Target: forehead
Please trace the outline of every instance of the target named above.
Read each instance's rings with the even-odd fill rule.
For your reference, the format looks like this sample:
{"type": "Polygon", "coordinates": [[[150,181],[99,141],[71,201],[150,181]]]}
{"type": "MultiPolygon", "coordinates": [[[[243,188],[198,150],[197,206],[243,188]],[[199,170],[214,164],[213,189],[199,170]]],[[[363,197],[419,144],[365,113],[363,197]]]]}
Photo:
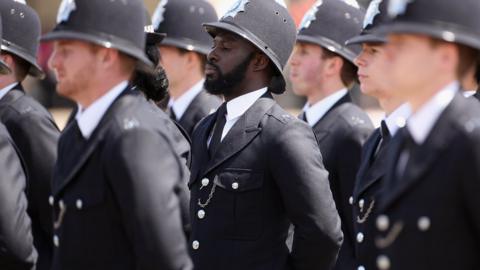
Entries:
{"type": "Polygon", "coordinates": [[[324,49],[320,46],[316,44],[305,42],[298,42],[295,44],[295,48],[298,49],[303,49],[311,51],[315,51],[320,53],[324,53],[323,52],[324,49]]]}
{"type": "Polygon", "coordinates": [[[54,46],[57,47],[74,47],[77,49],[78,49],[87,48],[85,49],[93,48],[95,45],[92,44],[87,42],[76,40],[57,40],[59,41],[54,41],[54,46]]]}

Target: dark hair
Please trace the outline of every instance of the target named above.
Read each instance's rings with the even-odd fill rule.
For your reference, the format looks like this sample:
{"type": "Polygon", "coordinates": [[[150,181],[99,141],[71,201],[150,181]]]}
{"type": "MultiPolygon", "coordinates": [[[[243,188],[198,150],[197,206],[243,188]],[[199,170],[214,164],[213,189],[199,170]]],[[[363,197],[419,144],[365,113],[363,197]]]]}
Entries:
{"type": "Polygon", "coordinates": [[[157,44],[147,44],[145,50],[146,54],[149,59],[154,65],[156,67],[154,71],[150,72],[142,70],[136,70],[134,78],[132,83],[141,91],[145,94],[146,98],[155,102],[158,102],[165,98],[168,92],[168,88],[169,84],[165,71],[162,67],[158,65],[160,60],[160,53],[156,45],[157,44]]]}
{"type": "Polygon", "coordinates": [[[351,88],[355,82],[357,82],[358,78],[357,77],[357,67],[343,57],[337,54],[326,49],[323,49],[322,58],[323,59],[329,59],[335,57],[339,57],[342,59],[343,63],[340,75],[341,77],[342,83],[344,84],[346,88],[351,88]]]}

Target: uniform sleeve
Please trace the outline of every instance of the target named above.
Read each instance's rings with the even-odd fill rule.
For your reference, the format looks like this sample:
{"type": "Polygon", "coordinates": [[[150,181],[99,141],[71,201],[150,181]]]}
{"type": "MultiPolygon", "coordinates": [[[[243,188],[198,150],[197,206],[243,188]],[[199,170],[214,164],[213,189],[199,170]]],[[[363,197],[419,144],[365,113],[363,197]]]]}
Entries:
{"type": "Polygon", "coordinates": [[[33,245],[33,239],[31,229],[31,222],[27,212],[27,202],[24,192],[26,184],[25,176],[19,159],[15,150],[9,139],[5,137],[2,132],[0,135],[0,151],[1,167],[0,190],[0,269],[20,270],[33,269],[37,258],[37,254],[33,245]]]}
{"type": "Polygon", "coordinates": [[[134,252],[137,259],[137,269],[142,270],[151,269],[180,270],[187,270],[192,269],[186,245],[186,240],[182,228],[180,201],[175,191],[177,183],[181,183],[182,174],[180,160],[175,154],[167,138],[153,131],[141,129],[132,129],[124,132],[107,151],[111,153],[108,168],[108,177],[121,212],[125,229],[131,241],[134,252]]]}
{"type": "Polygon", "coordinates": [[[271,162],[271,169],[282,196],[289,218],[295,227],[291,257],[293,269],[298,270],[331,269],[335,263],[343,237],[340,226],[340,221],[331,192],[328,179],[328,174],[323,165],[321,154],[312,130],[305,124],[299,121],[292,121],[277,134],[272,146],[273,154],[269,157],[271,162]]]}
{"type": "Polygon", "coordinates": [[[51,242],[53,228],[52,227],[52,209],[47,200],[51,194],[51,185],[53,170],[57,155],[57,146],[59,135],[59,131],[55,124],[48,117],[32,114],[30,114],[25,117],[11,121],[7,124],[15,144],[19,148],[23,161],[25,162],[27,173],[27,195],[29,203],[29,212],[33,220],[38,220],[42,232],[43,238],[51,242]]]}

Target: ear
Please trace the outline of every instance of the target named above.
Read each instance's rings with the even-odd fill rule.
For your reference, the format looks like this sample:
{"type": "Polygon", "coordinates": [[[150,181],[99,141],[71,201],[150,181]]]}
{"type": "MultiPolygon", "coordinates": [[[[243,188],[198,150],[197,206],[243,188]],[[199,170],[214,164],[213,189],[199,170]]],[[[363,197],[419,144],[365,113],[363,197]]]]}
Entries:
{"type": "Polygon", "coordinates": [[[326,66],[325,64],[326,69],[325,70],[326,74],[331,75],[340,74],[344,63],[342,58],[338,56],[334,56],[336,57],[332,57],[325,60],[326,62],[326,66]]]}
{"type": "Polygon", "coordinates": [[[255,53],[255,56],[254,56],[252,61],[253,65],[253,71],[255,72],[262,71],[268,68],[270,61],[270,60],[265,54],[261,53],[255,53]]]}
{"type": "Polygon", "coordinates": [[[4,63],[8,66],[13,70],[15,69],[15,63],[14,59],[10,54],[6,53],[2,53],[1,55],[4,63]]]}
{"type": "Polygon", "coordinates": [[[102,48],[96,52],[98,61],[100,62],[100,64],[106,68],[110,68],[117,60],[119,57],[119,51],[114,49],[102,48]]]}
{"type": "Polygon", "coordinates": [[[460,62],[459,56],[459,52],[458,47],[452,44],[448,43],[443,44],[439,45],[438,49],[440,56],[439,60],[442,67],[446,68],[451,67],[455,67],[459,65],[459,60],[460,62]]]}

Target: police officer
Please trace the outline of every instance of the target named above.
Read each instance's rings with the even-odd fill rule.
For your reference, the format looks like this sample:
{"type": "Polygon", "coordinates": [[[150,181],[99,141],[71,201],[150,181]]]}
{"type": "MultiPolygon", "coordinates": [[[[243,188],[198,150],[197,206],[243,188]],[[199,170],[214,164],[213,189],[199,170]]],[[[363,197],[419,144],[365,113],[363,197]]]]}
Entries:
{"type": "Polygon", "coordinates": [[[480,202],[480,174],[478,161],[480,156],[480,109],[476,100],[464,98],[459,92],[460,86],[459,81],[476,62],[477,51],[480,47],[478,32],[480,21],[473,19],[480,8],[480,2],[473,0],[450,1],[442,0],[417,0],[413,1],[387,1],[387,13],[390,19],[378,29],[379,33],[388,35],[386,51],[389,68],[385,75],[393,92],[400,97],[405,98],[411,107],[412,113],[405,126],[391,142],[384,191],[380,193],[375,244],[379,251],[377,262],[378,269],[476,269],[480,264],[480,210],[478,206],[480,202]]]}
{"type": "MultiPolygon", "coordinates": [[[[35,269],[35,264],[37,260],[37,253],[34,247],[31,226],[31,221],[27,213],[28,202],[25,196],[26,180],[22,164],[16,147],[15,147],[6,127],[0,122],[0,161],[1,180],[0,187],[0,237],[1,241],[0,256],[0,269],[23,270],[28,270],[35,269]]],[[[12,70],[0,59],[0,75],[9,74],[12,70]]],[[[2,28],[0,19],[0,37],[2,37],[2,28]]]]}
{"type": "Polygon", "coordinates": [[[313,133],[307,125],[285,112],[272,98],[272,93],[281,94],[286,90],[282,71],[295,43],[295,24],[285,8],[275,0],[240,0],[217,22],[205,24],[207,30],[213,38],[213,46],[208,56],[205,87],[210,93],[223,95],[226,101],[217,111],[200,122],[193,134],[192,151],[193,155],[190,187],[191,191],[191,220],[192,224],[191,253],[196,270],[282,269],[332,269],[342,240],[339,219],[329,187],[326,171],[313,133]],[[290,223],[296,225],[291,253],[285,243],[290,223]]]}
{"type": "Polygon", "coordinates": [[[166,33],[168,35],[159,46],[161,53],[161,64],[165,68],[169,82],[169,98],[167,106],[167,110],[171,117],[176,121],[191,135],[196,124],[204,117],[216,109],[221,103],[221,99],[205,92],[203,88],[205,59],[210,47],[210,38],[202,27],[202,23],[218,20],[214,7],[207,0],[177,0],[173,1],[161,0],[156,9],[153,18],[153,22],[156,32],[166,33]]]}
{"type": "Polygon", "coordinates": [[[167,93],[168,89],[168,80],[164,70],[160,63],[160,53],[157,46],[161,43],[165,36],[165,33],[157,33],[153,31],[153,26],[149,22],[145,28],[147,41],[146,42],[145,52],[149,60],[153,63],[155,68],[153,72],[140,69],[136,69],[132,85],[145,95],[146,99],[150,101],[152,108],[157,114],[159,124],[173,136],[173,144],[175,152],[181,157],[185,173],[183,179],[184,184],[178,192],[182,211],[182,218],[184,230],[188,238],[190,230],[189,217],[189,192],[187,186],[190,176],[189,169],[191,158],[191,144],[189,136],[179,124],[171,119],[166,113],[157,106],[157,102],[161,101],[167,93]]]}
{"type": "Polygon", "coordinates": [[[352,102],[349,91],[356,79],[356,69],[353,63],[353,59],[359,52],[358,47],[346,47],[345,42],[350,38],[360,33],[365,12],[353,1],[326,0],[317,2],[306,14],[300,26],[296,46],[290,62],[291,67],[290,76],[293,91],[297,94],[307,97],[307,102],[300,117],[313,128],[321,150],[325,166],[329,173],[330,186],[342,221],[342,228],[345,235],[345,239],[339,257],[336,269],[351,269],[355,266],[353,248],[354,242],[362,239],[357,239],[353,232],[352,210],[348,200],[352,193],[356,174],[360,164],[361,150],[364,143],[373,130],[373,126],[367,114],[352,102]]]}
{"type": "Polygon", "coordinates": [[[152,64],[145,55],[145,8],[141,0],[119,1],[65,0],[61,4],[55,29],[42,38],[54,42],[54,50],[49,63],[58,78],[57,90],[60,94],[76,101],[79,107],[74,120],[65,129],[59,140],[59,153],[53,177],[54,231],[54,244],[53,269],[192,269],[182,228],[178,194],[184,172],[180,158],[175,152],[171,136],[159,123],[158,116],[143,95],[133,89],[128,82],[136,68],[149,68],[152,64]]]}
{"type": "Polygon", "coordinates": [[[381,122],[381,127],[376,129],[364,144],[361,161],[351,200],[353,211],[354,233],[360,241],[354,241],[357,270],[376,269],[376,251],[374,243],[375,223],[378,195],[381,190],[384,177],[387,171],[385,164],[388,154],[388,146],[390,141],[399,129],[397,124],[407,119],[410,113],[408,104],[404,104],[403,100],[390,92],[388,83],[385,79],[385,73],[388,69],[385,50],[386,38],[373,31],[382,21],[386,20],[385,2],[381,0],[373,0],[369,6],[364,21],[364,28],[361,34],[347,41],[348,47],[360,43],[363,48],[360,54],[355,60],[358,70],[361,92],[377,99],[386,116],[381,122]]]}
{"type": "Polygon", "coordinates": [[[51,266],[52,246],[52,210],[48,200],[51,193],[51,181],[53,169],[57,154],[57,143],[59,135],[59,131],[50,113],[34,99],[26,95],[21,82],[29,75],[39,78],[43,78],[44,74],[36,61],[41,27],[39,18],[36,12],[24,2],[11,0],[0,1],[0,11],[2,15],[3,33],[1,58],[12,68],[12,73],[0,76],[0,121],[6,126],[18,148],[25,167],[28,182],[27,197],[29,202],[28,213],[32,220],[32,227],[35,246],[39,254],[37,266],[38,270],[49,270],[51,266]]]}

